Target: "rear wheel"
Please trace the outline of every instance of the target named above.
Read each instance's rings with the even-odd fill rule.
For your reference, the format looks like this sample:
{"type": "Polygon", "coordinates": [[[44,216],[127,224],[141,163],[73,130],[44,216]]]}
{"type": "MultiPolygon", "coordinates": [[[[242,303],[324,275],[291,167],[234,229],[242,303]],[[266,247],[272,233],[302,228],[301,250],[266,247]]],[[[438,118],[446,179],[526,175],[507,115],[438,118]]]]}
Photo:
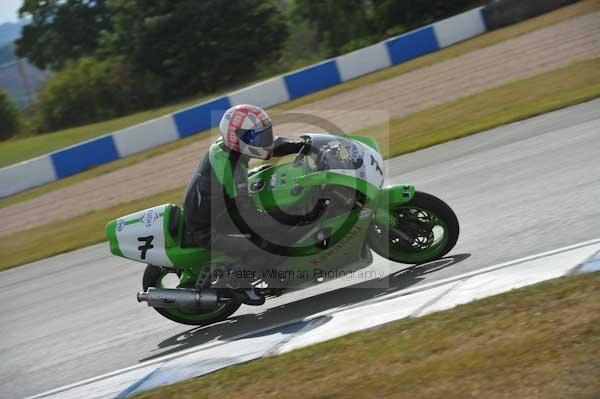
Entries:
{"type": "Polygon", "coordinates": [[[416,192],[412,200],[406,204],[390,205],[390,223],[385,225],[375,220],[372,224],[367,240],[370,247],[378,254],[392,261],[409,264],[419,264],[429,262],[445,256],[456,244],[459,234],[459,225],[457,217],[450,207],[440,199],[432,195],[422,192],[416,192]]]}
{"type": "MultiPolygon", "coordinates": [[[[206,310],[182,308],[153,308],[161,315],[173,321],[184,324],[191,325],[209,325],[226,319],[236,311],[242,304],[237,301],[222,304],[214,310],[206,310]]],[[[143,277],[143,290],[147,291],[149,287],[164,288],[176,288],[179,278],[175,272],[171,270],[152,265],[147,265],[143,277]]]]}

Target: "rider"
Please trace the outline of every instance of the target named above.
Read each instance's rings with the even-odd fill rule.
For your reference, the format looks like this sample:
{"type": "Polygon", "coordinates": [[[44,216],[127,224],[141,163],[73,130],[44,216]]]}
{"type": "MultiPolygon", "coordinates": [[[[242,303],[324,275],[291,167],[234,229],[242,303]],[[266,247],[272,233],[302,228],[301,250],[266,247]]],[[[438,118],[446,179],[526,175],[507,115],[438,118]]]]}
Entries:
{"type": "Polygon", "coordinates": [[[278,157],[299,152],[305,141],[291,141],[281,137],[273,138],[272,121],[264,110],[256,106],[244,104],[232,107],[225,112],[219,124],[221,138],[211,145],[210,149],[198,166],[197,170],[187,188],[184,201],[184,214],[186,226],[186,246],[203,246],[232,255],[250,266],[253,258],[256,262],[265,259],[255,254],[257,248],[261,246],[260,236],[248,228],[248,221],[265,220],[264,213],[258,210],[248,192],[248,163],[251,158],[266,160],[273,156],[278,157]]]}

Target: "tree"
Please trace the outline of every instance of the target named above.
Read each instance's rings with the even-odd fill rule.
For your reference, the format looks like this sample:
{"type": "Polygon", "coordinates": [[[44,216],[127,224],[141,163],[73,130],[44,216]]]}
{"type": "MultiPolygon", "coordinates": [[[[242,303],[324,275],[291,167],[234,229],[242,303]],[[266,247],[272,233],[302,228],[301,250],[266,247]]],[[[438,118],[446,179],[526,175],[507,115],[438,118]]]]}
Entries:
{"type": "Polygon", "coordinates": [[[344,45],[354,40],[362,39],[372,34],[374,30],[370,16],[371,10],[371,2],[367,0],[354,1],[336,0],[296,0],[291,3],[290,12],[293,19],[307,21],[317,33],[317,38],[325,50],[325,55],[332,56],[340,54],[344,45]]]}
{"type": "Polygon", "coordinates": [[[258,64],[277,61],[288,34],[285,16],[273,0],[176,0],[157,0],[150,2],[143,0],[114,0],[110,2],[114,31],[103,38],[104,51],[115,54],[123,54],[136,71],[147,76],[154,76],[162,81],[165,95],[172,98],[193,94],[199,91],[210,92],[220,87],[240,82],[254,76],[258,64]]]}
{"type": "Polygon", "coordinates": [[[0,90],[0,139],[5,139],[10,137],[18,132],[20,125],[20,119],[19,114],[14,104],[7,95],[5,91],[0,90]]]}
{"type": "Polygon", "coordinates": [[[39,131],[50,131],[66,127],[116,117],[152,105],[152,82],[137,78],[119,56],[100,59],[92,57],[84,57],[75,62],[69,62],[64,69],[51,76],[39,94],[39,102],[37,106],[37,125],[39,131]]]}
{"type": "Polygon", "coordinates": [[[42,69],[50,68],[56,70],[63,68],[69,60],[75,60],[83,56],[94,54],[98,48],[101,35],[109,31],[111,27],[110,14],[107,4],[107,0],[25,0],[19,11],[20,17],[31,16],[33,22],[23,27],[21,38],[16,41],[16,52],[18,56],[28,58],[30,62],[42,69]]]}
{"type": "Polygon", "coordinates": [[[434,22],[478,5],[487,3],[487,0],[456,0],[452,1],[442,0],[373,0],[375,18],[378,22],[378,31],[383,32],[396,26],[401,26],[408,30],[434,22]]]}

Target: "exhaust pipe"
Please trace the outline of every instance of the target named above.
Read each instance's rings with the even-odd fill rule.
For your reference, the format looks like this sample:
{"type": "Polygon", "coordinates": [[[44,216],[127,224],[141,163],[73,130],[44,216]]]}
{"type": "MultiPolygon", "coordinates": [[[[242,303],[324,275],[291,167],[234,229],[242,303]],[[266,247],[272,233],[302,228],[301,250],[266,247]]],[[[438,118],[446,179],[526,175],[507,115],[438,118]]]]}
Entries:
{"type": "Polygon", "coordinates": [[[178,289],[166,289],[150,287],[147,292],[137,292],[137,298],[138,302],[147,302],[149,307],[162,308],[189,308],[216,309],[219,303],[216,289],[204,289],[200,290],[176,288],[178,289]]]}

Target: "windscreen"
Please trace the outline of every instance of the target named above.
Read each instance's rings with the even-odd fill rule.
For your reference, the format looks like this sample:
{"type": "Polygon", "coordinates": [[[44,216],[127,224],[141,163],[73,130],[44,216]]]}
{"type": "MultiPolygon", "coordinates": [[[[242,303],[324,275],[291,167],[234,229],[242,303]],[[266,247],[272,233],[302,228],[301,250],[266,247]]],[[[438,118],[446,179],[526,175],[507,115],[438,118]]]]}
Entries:
{"type": "Polygon", "coordinates": [[[364,150],[362,147],[351,140],[338,136],[313,134],[315,135],[310,135],[312,148],[311,157],[316,164],[319,170],[351,169],[352,170],[360,168],[363,164],[364,150]]]}

